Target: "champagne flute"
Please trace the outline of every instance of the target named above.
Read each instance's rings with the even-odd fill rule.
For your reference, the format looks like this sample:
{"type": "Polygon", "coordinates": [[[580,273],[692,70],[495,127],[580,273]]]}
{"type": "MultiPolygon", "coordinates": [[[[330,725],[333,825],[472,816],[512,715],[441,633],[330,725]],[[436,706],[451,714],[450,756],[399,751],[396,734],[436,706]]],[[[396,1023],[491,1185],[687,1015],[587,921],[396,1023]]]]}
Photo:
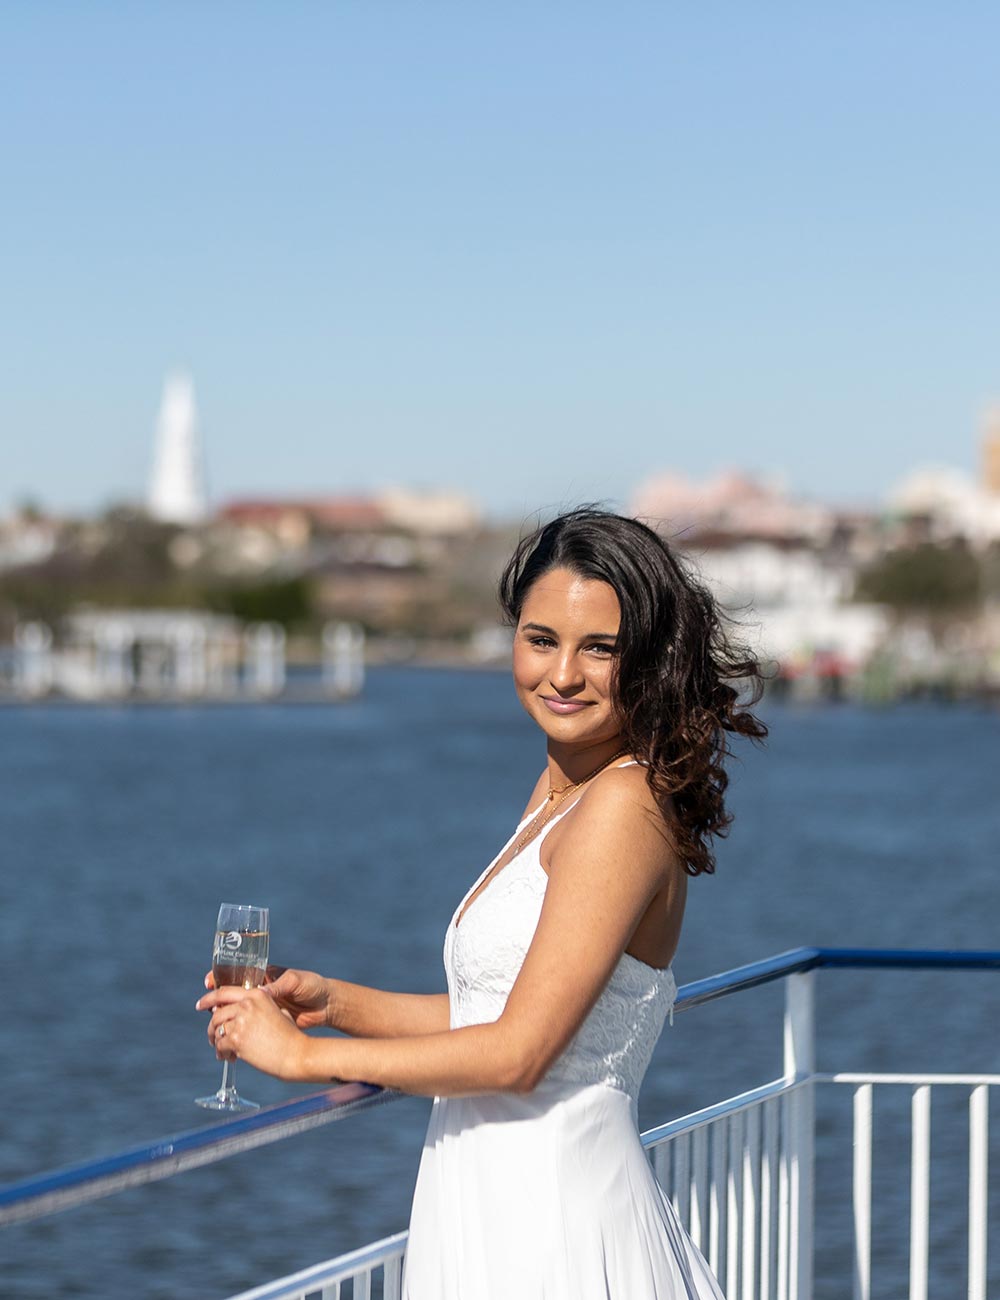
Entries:
{"type": "MultiPolygon", "coordinates": [[[[253,989],[265,983],[269,938],[269,914],[267,908],[223,903],[219,909],[214,943],[212,970],[216,988],[228,985],[253,989]]],[[[208,1109],[234,1112],[260,1109],[259,1105],[238,1095],[234,1084],[235,1060],[227,1055],[224,1059],[222,1080],[219,1090],[210,1096],[196,1099],[196,1104],[208,1109]]]]}

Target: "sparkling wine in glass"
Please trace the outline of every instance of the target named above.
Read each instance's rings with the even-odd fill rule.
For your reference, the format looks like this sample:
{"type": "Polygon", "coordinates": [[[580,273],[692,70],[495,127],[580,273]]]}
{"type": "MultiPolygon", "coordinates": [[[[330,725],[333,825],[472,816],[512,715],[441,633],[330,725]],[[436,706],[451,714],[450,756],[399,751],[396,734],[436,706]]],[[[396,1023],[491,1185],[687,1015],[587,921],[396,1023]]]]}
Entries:
{"type": "MultiPolygon", "coordinates": [[[[213,951],[212,971],[216,987],[235,985],[250,989],[260,986],[265,981],[268,955],[269,933],[269,916],[267,908],[223,903],[219,909],[213,951]]],[[[259,1109],[259,1104],[238,1096],[234,1083],[235,1059],[225,1057],[221,1085],[217,1092],[209,1096],[196,1099],[197,1104],[208,1109],[233,1112],[259,1109]]]]}

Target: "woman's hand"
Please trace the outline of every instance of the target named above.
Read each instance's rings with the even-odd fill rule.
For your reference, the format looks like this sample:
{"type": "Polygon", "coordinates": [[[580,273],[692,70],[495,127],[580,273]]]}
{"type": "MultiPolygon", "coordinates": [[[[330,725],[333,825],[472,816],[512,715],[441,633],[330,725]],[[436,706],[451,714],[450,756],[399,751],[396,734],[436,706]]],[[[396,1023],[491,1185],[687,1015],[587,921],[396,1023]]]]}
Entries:
{"type": "Polygon", "coordinates": [[[267,969],[268,981],[262,988],[300,1029],[319,1027],[334,1027],[332,1019],[331,982],[315,972],[271,966],[267,969]]]}
{"type": "Polygon", "coordinates": [[[208,1028],[208,1037],[219,1057],[234,1056],[262,1071],[288,1081],[300,1080],[308,1076],[306,1060],[311,1040],[292,1024],[291,1019],[263,989],[247,990],[238,986],[226,986],[207,993],[196,1003],[196,1009],[213,1011],[208,1028]]]}
{"type": "MultiPolygon", "coordinates": [[[[314,972],[298,970],[271,965],[267,967],[267,983],[262,986],[264,992],[268,994],[282,1011],[301,1029],[320,1027],[332,1027],[331,982],[314,972]]],[[[205,977],[205,987],[211,991],[216,987],[210,970],[205,977]]]]}

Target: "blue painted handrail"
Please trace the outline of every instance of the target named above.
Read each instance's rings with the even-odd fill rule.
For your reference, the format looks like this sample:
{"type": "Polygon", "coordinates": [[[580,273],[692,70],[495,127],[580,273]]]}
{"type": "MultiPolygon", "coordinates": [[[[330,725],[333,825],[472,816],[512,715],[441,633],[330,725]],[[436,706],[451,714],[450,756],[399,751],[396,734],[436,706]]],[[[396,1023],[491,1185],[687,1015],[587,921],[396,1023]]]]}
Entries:
{"type": "MultiPolygon", "coordinates": [[[[362,1083],[350,1083],[313,1093],[119,1153],[34,1176],[0,1187],[0,1225],[34,1219],[129,1188],[168,1177],[342,1118],[399,1096],[397,1092],[362,1083]]],[[[688,1010],[728,995],[793,975],[822,968],[869,968],[981,970],[1000,969],[1000,951],[949,951],[802,947],[681,986],[675,1006],[677,1011],[688,1010]]]]}
{"type": "Polygon", "coordinates": [[[398,1096],[398,1092],[363,1083],[348,1083],[296,1098],[148,1144],[20,1180],[0,1187],[0,1226],[34,1219],[129,1188],[156,1181],[284,1138],[336,1120],[398,1096]]]}
{"type": "Polygon", "coordinates": [[[731,994],[795,974],[823,968],[962,969],[1000,969],[1000,951],[931,950],[801,947],[684,985],[678,990],[675,1011],[688,1010],[731,994]]]}

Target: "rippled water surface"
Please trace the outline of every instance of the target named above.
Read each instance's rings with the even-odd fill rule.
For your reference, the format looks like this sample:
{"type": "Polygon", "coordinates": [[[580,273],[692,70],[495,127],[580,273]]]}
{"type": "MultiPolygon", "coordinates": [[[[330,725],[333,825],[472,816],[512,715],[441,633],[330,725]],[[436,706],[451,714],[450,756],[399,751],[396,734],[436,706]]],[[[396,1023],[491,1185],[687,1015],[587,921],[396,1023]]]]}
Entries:
{"type": "MultiPolygon", "coordinates": [[[[335,706],[133,708],[50,706],[0,711],[0,902],[5,978],[0,1045],[5,1078],[0,1177],[2,1182],[208,1123],[190,1099],[216,1087],[218,1068],[194,1009],[221,899],[270,905],[273,958],[396,990],[440,990],[442,933],[459,898],[517,821],[544,755],[503,674],[389,670],[372,673],[363,700],[335,706]]],[[[680,983],[798,945],[1000,948],[1000,715],[968,707],[913,706],[882,712],[845,708],[767,708],[772,735],[766,751],[740,750],[731,792],[736,821],[714,877],[695,880],[676,970],[680,983]]],[[[221,1297],[405,1227],[429,1102],[407,1099],[271,1147],[3,1234],[0,1294],[12,1297],[221,1297]]],[[[1000,1070],[1000,976],[825,971],[818,995],[820,1068],[1000,1070]]],[[[769,986],[680,1017],[659,1042],[639,1110],[643,1127],[779,1074],[781,991],[769,986]]],[[[849,1295],[850,1099],[827,1090],[818,1103],[817,1300],[849,1295]]],[[[935,1105],[932,1243],[939,1300],[965,1294],[966,1117],[964,1096],[935,1105]]],[[[873,1242],[878,1296],[905,1293],[905,1258],[899,1254],[909,1211],[907,1097],[902,1090],[878,1112],[873,1242]]],[[[242,1066],[240,1088],[263,1103],[287,1096],[291,1090],[242,1066]]],[[[1000,1293],[1000,1241],[993,1243],[994,1284],[1000,1293]]]]}

